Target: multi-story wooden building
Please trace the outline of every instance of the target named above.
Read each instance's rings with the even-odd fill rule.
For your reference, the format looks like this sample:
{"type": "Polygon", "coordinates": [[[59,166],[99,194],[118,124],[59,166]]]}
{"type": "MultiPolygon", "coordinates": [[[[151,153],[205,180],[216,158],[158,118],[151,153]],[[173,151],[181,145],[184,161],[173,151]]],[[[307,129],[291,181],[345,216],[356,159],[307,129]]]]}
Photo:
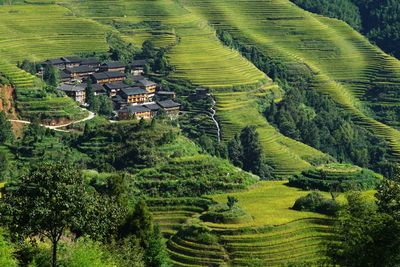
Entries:
{"type": "Polygon", "coordinates": [[[120,94],[120,96],[129,104],[137,104],[144,103],[148,101],[148,92],[145,90],[141,88],[135,87],[131,88],[129,88],[121,89],[120,94]]]}
{"type": "Polygon", "coordinates": [[[81,85],[77,85],[61,84],[57,89],[64,92],[65,94],[73,99],[77,102],[81,104],[84,104],[86,100],[86,92],[85,87],[81,85]]]}
{"type": "Polygon", "coordinates": [[[142,79],[144,80],[140,80],[138,83],[139,86],[144,89],[148,92],[150,97],[153,97],[155,94],[157,88],[157,84],[153,82],[146,79],[142,79]]]}
{"type": "Polygon", "coordinates": [[[142,105],[134,105],[132,106],[128,106],[118,111],[118,116],[119,120],[126,120],[134,118],[139,119],[151,119],[151,110],[142,105]]]}
{"type": "Polygon", "coordinates": [[[98,72],[100,73],[95,73],[91,75],[92,82],[95,83],[103,84],[117,82],[122,81],[126,79],[126,77],[125,73],[117,72],[98,72]]]}
{"type": "Polygon", "coordinates": [[[135,75],[133,76],[142,75],[144,73],[145,65],[148,64],[147,60],[134,60],[131,64],[131,74],[135,75]]]}
{"type": "Polygon", "coordinates": [[[157,103],[167,114],[167,115],[171,116],[175,116],[179,114],[180,110],[181,104],[175,102],[171,100],[167,100],[163,101],[158,101],[157,103]]]}
{"type": "Polygon", "coordinates": [[[92,67],[88,66],[79,66],[75,67],[66,68],[64,71],[64,72],[68,73],[72,79],[78,80],[82,80],[89,77],[91,75],[95,73],[95,71],[92,67]]]}
{"type": "Polygon", "coordinates": [[[116,82],[114,83],[108,83],[104,84],[104,87],[107,91],[108,95],[112,97],[113,96],[117,95],[118,92],[120,92],[120,90],[125,89],[131,87],[131,86],[126,84],[123,82],[116,82]]]}
{"type": "Polygon", "coordinates": [[[121,62],[116,61],[112,61],[110,62],[105,63],[100,66],[100,71],[107,72],[123,72],[123,74],[126,70],[127,65],[121,62]]]}

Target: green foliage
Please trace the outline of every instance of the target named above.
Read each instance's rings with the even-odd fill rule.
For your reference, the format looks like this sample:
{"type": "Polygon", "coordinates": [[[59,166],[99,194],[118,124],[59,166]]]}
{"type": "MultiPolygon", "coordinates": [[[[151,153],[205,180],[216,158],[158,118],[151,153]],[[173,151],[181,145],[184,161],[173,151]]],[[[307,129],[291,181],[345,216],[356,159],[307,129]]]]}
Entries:
{"type": "Polygon", "coordinates": [[[106,36],[106,40],[109,46],[110,51],[111,55],[111,59],[128,63],[133,59],[138,52],[138,51],[134,46],[132,43],[127,43],[117,34],[116,33],[108,32],[106,36]]]}
{"type": "Polygon", "coordinates": [[[173,197],[196,196],[220,192],[231,191],[244,188],[256,182],[257,178],[247,173],[232,166],[228,161],[206,155],[197,155],[195,156],[183,157],[170,160],[164,163],[159,164],[153,168],[145,169],[135,174],[135,186],[142,191],[151,196],[173,197]]]}
{"type": "Polygon", "coordinates": [[[44,73],[43,78],[45,82],[49,85],[53,87],[57,87],[59,85],[60,81],[61,80],[59,71],[56,67],[52,66],[46,66],[45,70],[44,68],[44,73]]]}
{"type": "Polygon", "coordinates": [[[84,220],[91,201],[90,200],[89,194],[86,190],[82,176],[75,167],[66,163],[56,163],[44,162],[39,165],[32,167],[29,173],[23,175],[18,182],[7,184],[5,192],[2,199],[1,214],[4,223],[6,223],[13,235],[22,238],[31,237],[29,238],[44,237],[49,238],[52,244],[52,266],[56,266],[57,258],[57,244],[66,229],[80,224],[84,224],[84,220]]]}
{"type": "Polygon", "coordinates": [[[399,43],[400,45],[400,31],[399,18],[400,5],[398,1],[388,0],[336,0],[332,1],[324,0],[292,0],[292,2],[309,11],[326,16],[336,18],[343,20],[349,24],[355,29],[360,31],[379,46],[385,51],[398,57],[400,56],[399,43]]]}
{"type": "Polygon", "coordinates": [[[228,196],[227,199],[227,205],[230,210],[233,208],[238,201],[238,199],[236,197],[232,196],[228,196]]]}
{"type": "Polygon", "coordinates": [[[243,224],[252,222],[252,217],[244,211],[237,205],[231,206],[220,204],[222,205],[215,205],[211,206],[209,210],[201,215],[200,219],[206,222],[218,223],[223,224],[243,224]]]}
{"type": "Polygon", "coordinates": [[[364,128],[356,124],[349,113],[337,105],[330,97],[322,95],[312,90],[305,90],[308,86],[308,82],[303,82],[299,87],[290,87],[286,92],[285,99],[279,103],[271,103],[269,109],[265,110],[265,115],[269,121],[275,125],[281,132],[287,136],[305,143],[331,155],[341,162],[350,162],[363,167],[368,167],[383,173],[387,172],[385,165],[388,160],[389,148],[387,143],[383,140],[364,128]]]}
{"type": "Polygon", "coordinates": [[[145,251],[144,256],[144,261],[146,266],[153,267],[167,267],[171,266],[170,263],[169,257],[165,248],[165,243],[163,239],[158,225],[155,225],[152,233],[149,237],[148,247],[145,251]]]}
{"type": "Polygon", "coordinates": [[[88,79],[87,84],[87,86],[85,90],[86,96],[86,102],[89,106],[89,109],[93,111],[99,111],[94,109],[97,108],[94,105],[94,93],[91,79],[88,79]]]}
{"type": "Polygon", "coordinates": [[[300,175],[296,175],[290,178],[289,179],[289,185],[301,188],[307,190],[314,189],[312,190],[333,191],[331,190],[342,192],[353,190],[362,190],[375,189],[380,184],[382,177],[374,172],[367,169],[363,169],[355,166],[343,164],[327,164],[304,171],[300,175]]]}
{"type": "Polygon", "coordinates": [[[306,196],[298,198],[293,206],[293,209],[301,211],[311,211],[329,215],[334,216],[339,209],[339,205],[336,201],[327,199],[325,199],[321,193],[317,192],[313,192],[311,193],[310,193],[306,196]]]}
{"type": "Polygon", "coordinates": [[[99,267],[112,267],[117,266],[115,262],[112,255],[99,243],[94,242],[87,238],[81,238],[75,241],[64,245],[62,248],[60,264],[61,266],[76,267],[90,267],[94,266],[99,267]]]}
{"type": "MultiPolygon", "coordinates": [[[[339,218],[334,227],[337,241],[332,243],[328,248],[327,253],[331,258],[333,263],[342,266],[350,266],[354,267],[369,266],[397,266],[400,262],[398,251],[400,247],[400,241],[398,236],[393,234],[400,230],[400,223],[390,209],[387,213],[383,211],[377,211],[376,205],[362,198],[360,194],[355,193],[347,196],[348,204],[339,214],[339,218]]],[[[392,201],[399,197],[393,195],[387,198],[392,201]]]]}
{"type": "Polygon", "coordinates": [[[13,245],[7,238],[4,233],[4,230],[0,230],[0,266],[9,267],[15,267],[17,266],[17,262],[14,256],[15,249],[13,245]]]}
{"type": "Polygon", "coordinates": [[[144,250],[143,260],[146,266],[157,267],[165,267],[169,266],[169,259],[165,249],[165,245],[163,240],[158,226],[154,225],[152,217],[149,211],[145,201],[142,199],[138,201],[132,214],[127,217],[125,222],[122,226],[120,230],[120,236],[122,239],[126,238],[130,236],[134,236],[139,241],[141,246],[144,250]]]}
{"type": "Polygon", "coordinates": [[[1,111],[0,114],[0,144],[9,143],[11,143],[14,139],[14,135],[12,130],[12,126],[10,122],[7,119],[6,113],[3,111],[1,111]]]}
{"type": "Polygon", "coordinates": [[[178,231],[177,235],[192,241],[202,243],[200,244],[217,245],[219,240],[217,235],[214,235],[210,230],[210,229],[204,226],[200,225],[186,225],[179,231],[178,231]]]}
{"type": "Polygon", "coordinates": [[[320,0],[314,1],[316,0],[293,0],[292,2],[308,11],[319,14],[329,17],[340,19],[346,22],[356,30],[361,30],[362,25],[361,16],[360,12],[357,6],[353,4],[351,0],[320,0]]]}
{"type": "Polygon", "coordinates": [[[256,131],[256,128],[253,126],[248,126],[241,130],[240,136],[240,140],[242,155],[241,157],[242,161],[243,169],[251,172],[259,176],[263,179],[269,179],[273,178],[272,171],[271,167],[267,165],[263,157],[261,145],[259,139],[259,135],[256,131]]]}

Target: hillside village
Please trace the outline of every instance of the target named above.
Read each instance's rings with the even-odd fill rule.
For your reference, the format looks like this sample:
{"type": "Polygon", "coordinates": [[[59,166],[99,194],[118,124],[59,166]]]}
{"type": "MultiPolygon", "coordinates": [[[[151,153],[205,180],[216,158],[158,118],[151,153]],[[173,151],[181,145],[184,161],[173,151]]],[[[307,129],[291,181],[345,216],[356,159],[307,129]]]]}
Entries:
{"type": "Polygon", "coordinates": [[[382,28],[398,33],[400,2],[391,0],[152,0],[62,0],[0,0],[0,266],[59,267],[265,267],[309,267],[313,266],[376,267],[400,266],[400,234],[400,209],[400,61],[385,49],[368,40],[379,40],[383,33],[371,29],[355,28],[349,21],[363,27],[370,18],[382,28]],[[363,5],[372,10],[367,18],[348,17],[358,12],[365,12],[363,5]],[[393,23],[381,23],[386,15],[393,23]]]}
{"type": "Polygon", "coordinates": [[[180,110],[181,105],[174,101],[176,97],[175,92],[169,91],[163,91],[161,86],[154,82],[149,78],[144,76],[144,71],[147,61],[145,60],[134,60],[129,64],[116,61],[108,61],[103,63],[95,57],[85,58],[74,56],[66,57],[48,59],[40,64],[44,67],[55,67],[60,71],[61,83],[56,89],[63,92],[84,107],[88,104],[86,103],[88,87],[93,91],[94,95],[106,95],[112,100],[115,113],[114,118],[120,120],[126,120],[134,118],[139,119],[151,119],[161,111],[165,112],[168,116],[174,117],[178,115],[180,110]]]}

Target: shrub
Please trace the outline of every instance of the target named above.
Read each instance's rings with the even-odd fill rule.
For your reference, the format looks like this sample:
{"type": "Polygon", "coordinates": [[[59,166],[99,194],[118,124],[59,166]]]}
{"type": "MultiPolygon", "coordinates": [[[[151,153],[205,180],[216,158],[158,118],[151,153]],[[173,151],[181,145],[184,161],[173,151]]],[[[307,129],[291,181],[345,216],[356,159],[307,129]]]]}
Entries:
{"type": "Polygon", "coordinates": [[[294,205],[293,208],[295,210],[316,212],[328,215],[333,216],[335,215],[339,208],[339,204],[336,201],[324,198],[321,193],[317,192],[314,192],[310,193],[306,196],[301,197],[296,200],[294,205]]]}

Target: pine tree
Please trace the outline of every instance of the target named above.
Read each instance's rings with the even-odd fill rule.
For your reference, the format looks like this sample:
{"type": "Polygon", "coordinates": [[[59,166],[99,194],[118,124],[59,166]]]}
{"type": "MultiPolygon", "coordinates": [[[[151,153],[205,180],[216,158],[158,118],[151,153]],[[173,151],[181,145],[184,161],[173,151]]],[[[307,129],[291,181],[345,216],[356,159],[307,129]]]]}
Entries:
{"type": "Polygon", "coordinates": [[[150,237],[148,245],[148,247],[145,251],[144,256],[144,261],[146,266],[151,267],[166,267],[171,266],[169,263],[169,259],[161,233],[158,225],[154,225],[154,230],[150,237]]]}
{"type": "Polygon", "coordinates": [[[92,110],[93,110],[94,95],[92,83],[90,79],[89,79],[87,83],[87,86],[85,91],[86,93],[86,102],[89,106],[89,109],[92,110]]]}
{"type": "Polygon", "coordinates": [[[241,168],[242,166],[243,168],[242,157],[243,150],[240,139],[238,135],[234,135],[236,136],[228,143],[228,155],[229,159],[232,163],[234,165],[241,168]]]}

